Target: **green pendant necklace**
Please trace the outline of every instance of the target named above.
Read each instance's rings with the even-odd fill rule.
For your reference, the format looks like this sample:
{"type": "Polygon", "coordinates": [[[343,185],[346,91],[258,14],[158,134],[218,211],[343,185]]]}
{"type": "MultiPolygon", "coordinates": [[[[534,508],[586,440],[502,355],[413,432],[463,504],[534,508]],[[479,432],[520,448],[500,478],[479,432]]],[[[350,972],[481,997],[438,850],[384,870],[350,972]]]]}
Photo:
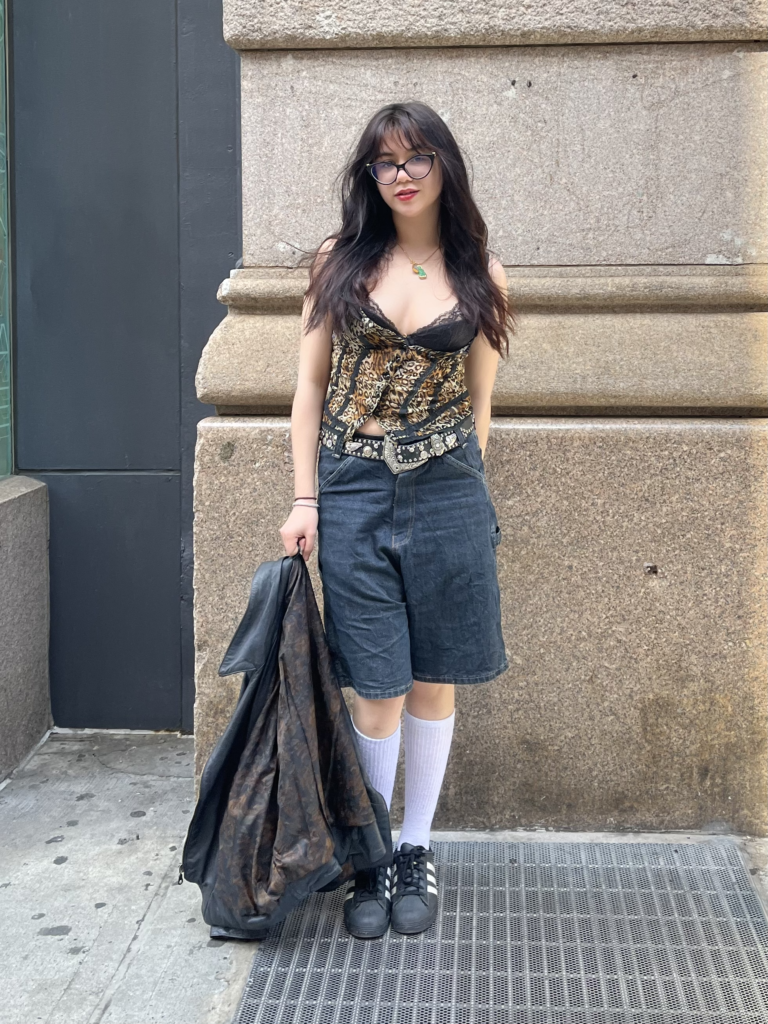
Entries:
{"type": "Polygon", "coordinates": [[[412,272],[418,276],[421,280],[425,280],[427,278],[427,274],[422,264],[426,262],[440,250],[440,245],[422,261],[420,262],[413,261],[400,243],[397,243],[412,266],[412,272]]]}

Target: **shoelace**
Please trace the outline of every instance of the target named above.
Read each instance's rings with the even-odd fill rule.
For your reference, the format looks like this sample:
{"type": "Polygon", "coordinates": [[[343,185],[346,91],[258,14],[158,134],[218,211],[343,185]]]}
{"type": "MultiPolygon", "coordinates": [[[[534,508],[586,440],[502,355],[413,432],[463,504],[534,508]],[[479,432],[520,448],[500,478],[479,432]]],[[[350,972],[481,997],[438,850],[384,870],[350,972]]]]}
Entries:
{"type": "Polygon", "coordinates": [[[402,893],[401,884],[406,892],[409,888],[415,893],[422,895],[426,894],[426,867],[427,863],[426,850],[423,846],[417,846],[406,852],[400,850],[396,851],[394,856],[397,872],[397,887],[398,895],[402,893]]]}
{"type": "Polygon", "coordinates": [[[365,872],[366,877],[362,887],[356,879],[355,892],[355,898],[356,902],[363,902],[383,898],[385,894],[386,876],[386,868],[382,869],[372,868],[365,872]]]}

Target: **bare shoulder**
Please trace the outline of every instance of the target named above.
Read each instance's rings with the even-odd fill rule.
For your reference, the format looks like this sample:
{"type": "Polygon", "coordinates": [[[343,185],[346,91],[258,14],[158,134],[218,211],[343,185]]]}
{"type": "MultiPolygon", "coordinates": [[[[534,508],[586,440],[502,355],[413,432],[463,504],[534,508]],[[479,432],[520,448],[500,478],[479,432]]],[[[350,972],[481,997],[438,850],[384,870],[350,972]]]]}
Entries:
{"type": "Polygon", "coordinates": [[[316,259],[320,260],[328,255],[333,249],[336,243],[337,239],[336,237],[332,236],[325,239],[319,247],[317,251],[316,259]]]}
{"type": "Polygon", "coordinates": [[[507,277],[502,263],[496,257],[492,256],[489,262],[489,272],[494,283],[501,289],[506,292],[507,288],[507,277]]]}
{"type": "Polygon", "coordinates": [[[335,235],[325,239],[318,248],[310,264],[310,275],[313,279],[317,272],[324,264],[328,256],[334,247],[337,240],[335,235]]]}

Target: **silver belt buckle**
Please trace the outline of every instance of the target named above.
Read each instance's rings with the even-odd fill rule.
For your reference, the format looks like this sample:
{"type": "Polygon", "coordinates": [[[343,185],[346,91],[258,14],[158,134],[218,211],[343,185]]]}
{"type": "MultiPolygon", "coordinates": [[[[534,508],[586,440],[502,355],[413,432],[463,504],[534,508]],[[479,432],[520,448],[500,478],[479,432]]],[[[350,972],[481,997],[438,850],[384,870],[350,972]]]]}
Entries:
{"type": "Polygon", "coordinates": [[[447,446],[441,434],[439,433],[434,433],[430,439],[430,445],[433,452],[440,457],[446,450],[447,446]]]}
{"type": "Polygon", "coordinates": [[[397,449],[389,434],[385,434],[383,448],[383,459],[387,465],[394,474],[398,474],[413,468],[420,463],[406,463],[397,461],[397,449]]]}

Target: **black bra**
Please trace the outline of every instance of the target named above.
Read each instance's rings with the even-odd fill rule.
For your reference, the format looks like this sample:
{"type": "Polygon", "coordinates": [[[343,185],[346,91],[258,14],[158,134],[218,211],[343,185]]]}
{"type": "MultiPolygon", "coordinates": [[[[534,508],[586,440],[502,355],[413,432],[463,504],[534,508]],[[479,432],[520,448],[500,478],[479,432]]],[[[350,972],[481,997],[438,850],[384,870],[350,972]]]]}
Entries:
{"type": "Polygon", "coordinates": [[[376,323],[394,332],[399,338],[409,341],[416,339],[415,344],[437,351],[448,352],[455,351],[469,344],[477,334],[476,328],[462,316],[458,302],[449,310],[440,314],[429,323],[406,335],[402,335],[391,320],[389,320],[375,301],[369,298],[368,303],[362,307],[365,314],[376,323]]]}

